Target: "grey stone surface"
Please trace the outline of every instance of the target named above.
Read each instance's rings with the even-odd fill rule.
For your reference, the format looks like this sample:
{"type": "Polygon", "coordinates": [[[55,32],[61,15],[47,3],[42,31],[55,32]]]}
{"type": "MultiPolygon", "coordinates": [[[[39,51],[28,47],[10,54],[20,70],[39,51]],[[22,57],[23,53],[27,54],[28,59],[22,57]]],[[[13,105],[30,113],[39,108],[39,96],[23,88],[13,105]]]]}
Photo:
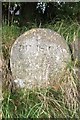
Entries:
{"type": "Polygon", "coordinates": [[[80,61],[80,39],[78,38],[76,38],[75,41],[73,41],[71,45],[72,45],[71,48],[72,46],[72,51],[74,60],[76,60],[80,61]]]}
{"type": "Polygon", "coordinates": [[[60,81],[59,80],[63,78],[65,73],[65,69],[71,57],[70,56],[69,50],[66,42],[63,37],[62,37],[57,33],[49,29],[45,29],[37,28],[36,29],[32,29],[26,32],[19,37],[17,39],[14,43],[11,49],[10,59],[10,63],[13,77],[14,77],[14,81],[17,85],[21,87],[25,87],[31,89],[36,87],[40,87],[40,88],[52,86],[56,83],[60,81]]]}
{"type": "Polygon", "coordinates": [[[75,63],[73,64],[78,63],[74,66],[74,70],[77,77],[79,81],[79,86],[80,84],[80,38],[76,38],[72,43],[71,46],[72,44],[72,50],[73,58],[75,63]]]}

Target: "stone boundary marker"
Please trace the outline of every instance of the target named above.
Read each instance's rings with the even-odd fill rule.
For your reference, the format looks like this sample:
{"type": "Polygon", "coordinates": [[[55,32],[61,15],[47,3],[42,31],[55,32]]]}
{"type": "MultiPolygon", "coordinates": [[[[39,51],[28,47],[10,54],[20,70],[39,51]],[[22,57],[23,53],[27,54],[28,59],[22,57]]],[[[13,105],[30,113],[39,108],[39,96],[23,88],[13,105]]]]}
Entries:
{"type": "Polygon", "coordinates": [[[39,28],[34,28],[36,29],[32,29],[26,32],[19,37],[17,39],[12,46],[11,50],[10,59],[10,64],[12,73],[14,80],[14,81],[17,85],[18,86],[23,88],[24,87],[30,89],[38,87],[39,88],[43,88],[55,85],[57,83],[62,79],[64,78],[66,67],[71,58],[69,49],[67,44],[63,37],[58,34],[58,33],[53,31],[49,29],[39,28]]]}

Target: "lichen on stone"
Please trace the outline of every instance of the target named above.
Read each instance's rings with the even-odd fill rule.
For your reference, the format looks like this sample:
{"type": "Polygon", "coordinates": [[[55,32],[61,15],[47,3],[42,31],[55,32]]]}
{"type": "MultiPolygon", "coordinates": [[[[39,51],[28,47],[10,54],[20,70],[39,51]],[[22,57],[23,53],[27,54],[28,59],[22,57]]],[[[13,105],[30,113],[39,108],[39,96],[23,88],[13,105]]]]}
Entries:
{"type": "Polygon", "coordinates": [[[67,65],[67,64],[70,60],[71,57],[70,56],[69,49],[67,44],[63,37],[61,36],[57,33],[49,29],[38,28],[36,29],[32,29],[26,32],[19,37],[14,43],[11,49],[10,62],[12,74],[15,81],[18,77],[18,82],[19,80],[19,79],[25,81],[25,84],[26,88],[30,88],[31,89],[37,87],[46,87],[53,86],[55,82],[59,82],[60,78],[62,79],[62,77],[65,73],[65,69],[67,65]]]}

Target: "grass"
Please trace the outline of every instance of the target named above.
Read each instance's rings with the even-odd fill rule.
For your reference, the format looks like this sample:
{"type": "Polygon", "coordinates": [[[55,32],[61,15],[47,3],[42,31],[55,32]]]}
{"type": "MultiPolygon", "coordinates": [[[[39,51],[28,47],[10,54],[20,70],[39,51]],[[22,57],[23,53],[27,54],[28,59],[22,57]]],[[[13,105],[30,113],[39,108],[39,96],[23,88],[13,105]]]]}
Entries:
{"type": "MultiPolygon", "coordinates": [[[[16,26],[3,26],[3,56],[5,60],[3,67],[3,75],[4,73],[3,80],[3,99],[4,97],[2,104],[2,114],[3,118],[7,119],[8,118],[50,118],[79,118],[80,116],[79,105],[79,101],[77,97],[78,91],[77,92],[77,88],[79,85],[79,79],[78,79],[76,74],[74,74],[74,72],[75,62],[71,61],[71,64],[70,62],[67,68],[66,75],[65,77],[64,75],[64,80],[62,80],[61,85],[60,83],[58,89],[57,86],[52,88],[50,87],[46,89],[29,90],[23,89],[12,87],[11,80],[10,71],[8,66],[9,60],[10,54],[9,56],[10,49],[13,43],[17,37],[25,31],[30,29],[31,28],[36,27],[36,24],[32,24],[31,26],[26,26],[22,28],[20,28],[16,26]]],[[[71,21],[71,23],[69,23],[65,21],[61,20],[63,21],[60,21],[55,24],[51,23],[47,24],[41,27],[49,28],[56,31],[62,35],[63,35],[68,44],[69,44],[74,40],[75,36],[80,36],[80,25],[75,22],[71,21]]]]}

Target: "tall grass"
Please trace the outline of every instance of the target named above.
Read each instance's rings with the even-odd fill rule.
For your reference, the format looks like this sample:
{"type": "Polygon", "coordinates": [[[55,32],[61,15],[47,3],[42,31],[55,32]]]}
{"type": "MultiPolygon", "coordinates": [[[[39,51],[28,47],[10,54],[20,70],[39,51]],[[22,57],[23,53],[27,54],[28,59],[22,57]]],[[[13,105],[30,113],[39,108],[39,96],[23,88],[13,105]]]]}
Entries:
{"type": "MultiPolygon", "coordinates": [[[[79,106],[78,93],[77,88],[79,79],[78,79],[76,74],[74,74],[74,66],[75,66],[74,62],[71,61],[71,63],[69,63],[67,67],[66,76],[64,76],[64,78],[61,82],[61,83],[55,86],[47,88],[48,89],[43,89],[29,90],[12,87],[10,80],[10,74],[8,68],[7,62],[5,62],[3,69],[3,74],[5,74],[7,74],[8,78],[4,75],[5,77],[3,77],[3,100],[2,107],[3,113],[2,111],[3,118],[79,118],[80,116],[79,106]]],[[[73,41],[75,36],[80,36],[80,25],[75,22],[71,21],[71,23],[64,21],[63,20],[56,23],[57,24],[49,23],[51,24],[46,24],[43,26],[41,27],[49,28],[56,31],[62,35],[63,35],[65,39],[68,44],[72,42],[73,41]]],[[[37,26],[33,24],[29,28],[26,26],[22,28],[20,28],[16,26],[10,26],[12,27],[7,26],[3,26],[3,55],[7,57],[5,57],[5,61],[8,59],[9,59],[9,48],[17,37],[25,31],[37,26]],[[7,46],[6,48],[4,47],[7,46]]]]}

